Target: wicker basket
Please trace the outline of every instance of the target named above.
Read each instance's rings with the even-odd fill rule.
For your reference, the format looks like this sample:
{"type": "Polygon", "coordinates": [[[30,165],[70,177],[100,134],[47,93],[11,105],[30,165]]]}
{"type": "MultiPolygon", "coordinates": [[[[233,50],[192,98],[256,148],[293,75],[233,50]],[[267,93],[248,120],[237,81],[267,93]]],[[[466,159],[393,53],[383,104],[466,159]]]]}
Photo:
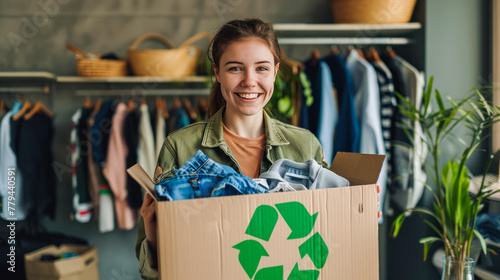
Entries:
{"type": "Polygon", "coordinates": [[[193,75],[195,73],[198,60],[201,54],[201,47],[190,45],[200,39],[205,38],[209,39],[210,35],[206,32],[201,32],[188,39],[177,48],[169,39],[159,34],[154,33],[146,34],[138,38],[128,49],[128,56],[132,71],[135,75],[142,76],[154,76],[176,78],[180,78],[193,75]],[[138,45],[146,39],[155,39],[164,43],[169,49],[137,49],[138,45]]]}
{"type": "Polygon", "coordinates": [[[330,0],[334,23],[352,23],[375,24],[406,23],[410,21],[416,2],[416,0],[330,0]]]}
{"type": "Polygon", "coordinates": [[[79,59],[76,59],[76,66],[77,74],[81,76],[92,77],[114,77],[125,76],[128,74],[127,61],[125,60],[119,60],[97,59],[92,59],[83,58],[79,59]]]}

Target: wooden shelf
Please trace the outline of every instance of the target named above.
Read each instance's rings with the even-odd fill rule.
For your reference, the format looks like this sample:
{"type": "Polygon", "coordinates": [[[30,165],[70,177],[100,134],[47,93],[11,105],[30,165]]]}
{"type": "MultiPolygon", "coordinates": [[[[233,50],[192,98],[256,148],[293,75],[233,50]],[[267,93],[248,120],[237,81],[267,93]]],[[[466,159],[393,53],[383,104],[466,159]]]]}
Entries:
{"type": "Polygon", "coordinates": [[[57,82],[62,83],[204,83],[209,81],[210,77],[206,76],[193,76],[182,78],[173,79],[173,78],[160,77],[138,76],[112,77],[95,78],[76,76],[58,76],[56,79],[57,82]]]}
{"type": "Polygon", "coordinates": [[[404,36],[412,33],[422,28],[421,23],[415,22],[410,23],[398,24],[300,24],[296,23],[290,24],[274,24],[273,26],[279,37],[348,37],[385,37],[404,36]]]}
{"type": "Polygon", "coordinates": [[[20,71],[16,72],[0,72],[0,79],[42,79],[55,80],[57,76],[54,74],[49,72],[37,71],[28,71],[24,72],[20,71]]]}
{"type": "Polygon", "coordinates": [[[94,78],[90,77],[74,76],[58,76],[55,74],[49,72],[37,71],[28,72],[16,71],[11,72],[0,72],[0,79],[5,80],[17,80],[21,79],[28,80],[39,80],[37,79],[51,80],[60,83],[205,83],[211,80],[209,76],[191,76],[183,78],[152,77],[146,76],[136,76],[114,77],[98,77],[94,78]]]}

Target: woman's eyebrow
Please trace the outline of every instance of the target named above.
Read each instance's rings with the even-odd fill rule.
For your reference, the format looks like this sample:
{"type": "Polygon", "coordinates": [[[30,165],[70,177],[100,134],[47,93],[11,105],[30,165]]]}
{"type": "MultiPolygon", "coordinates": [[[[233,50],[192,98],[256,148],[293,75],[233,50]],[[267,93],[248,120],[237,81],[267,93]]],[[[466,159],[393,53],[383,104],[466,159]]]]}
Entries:
{"type": "Polygon", "coordinates": [[[242,62],[234,61],[229,61],[225,63],[224,66],[230,64],[244,64],[242,62]]]}
{"type": "MultiPolygon", "coordinates": [[[[224,66],[228,65],[229,64],[244,64],[244,63],[236,61],[229,61],[225,63],[224,66]]],[[[259,61],[254,64],[266,64],[264,63],[273,64],[270,61],[259,61]]]]}

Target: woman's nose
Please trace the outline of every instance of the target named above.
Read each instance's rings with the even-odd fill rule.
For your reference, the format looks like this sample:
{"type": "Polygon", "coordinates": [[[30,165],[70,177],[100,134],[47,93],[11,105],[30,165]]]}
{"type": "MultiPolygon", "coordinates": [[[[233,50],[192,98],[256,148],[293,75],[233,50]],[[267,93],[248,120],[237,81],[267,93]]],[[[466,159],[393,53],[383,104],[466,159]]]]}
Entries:
{"type": "Polygon", "coordinates": [[[256,73],[253,71],[246,71],[242,81],[242,85],[245,86],[254,86],[257,84],[256,79],[256,73]]]}

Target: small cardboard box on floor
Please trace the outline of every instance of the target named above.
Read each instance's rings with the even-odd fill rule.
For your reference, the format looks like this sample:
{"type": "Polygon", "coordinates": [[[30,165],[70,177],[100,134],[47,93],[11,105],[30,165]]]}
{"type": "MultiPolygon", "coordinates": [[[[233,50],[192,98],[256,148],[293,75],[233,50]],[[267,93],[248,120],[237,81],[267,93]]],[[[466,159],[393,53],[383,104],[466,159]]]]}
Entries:
{"type": "MultiPolygon", "coordinates": [[[[379,279],[377,201],[376,182],[385,156],[349,153],[338,153],[332,164],[331,171],[350,180],[351,186],[318,190],[206,198],[176,201],[163,201],[156,203],[158,250],[158,268],[161,280],[187,279],[240,280],[244,279],[269,280],[281,279],[372,280],[379,279]]],[[[141,167],[137,164],[128,170],[129,174],[150,193],[154,193],[154,185],[141,167]]]]}
{"type": "Polygon", "coordinates": [[[58,247],[54,245],[50,245],[29,253],[25,255],[25,262],[26,280],[99,280],[98,265],[98,253],[96,247],[83,245],[62,245],[58,247]],[[67,253],[75,253],[79,256],[51,261],[42,261],[40,258],[44,255],[48,254],[58,256],[67,253]]]}

